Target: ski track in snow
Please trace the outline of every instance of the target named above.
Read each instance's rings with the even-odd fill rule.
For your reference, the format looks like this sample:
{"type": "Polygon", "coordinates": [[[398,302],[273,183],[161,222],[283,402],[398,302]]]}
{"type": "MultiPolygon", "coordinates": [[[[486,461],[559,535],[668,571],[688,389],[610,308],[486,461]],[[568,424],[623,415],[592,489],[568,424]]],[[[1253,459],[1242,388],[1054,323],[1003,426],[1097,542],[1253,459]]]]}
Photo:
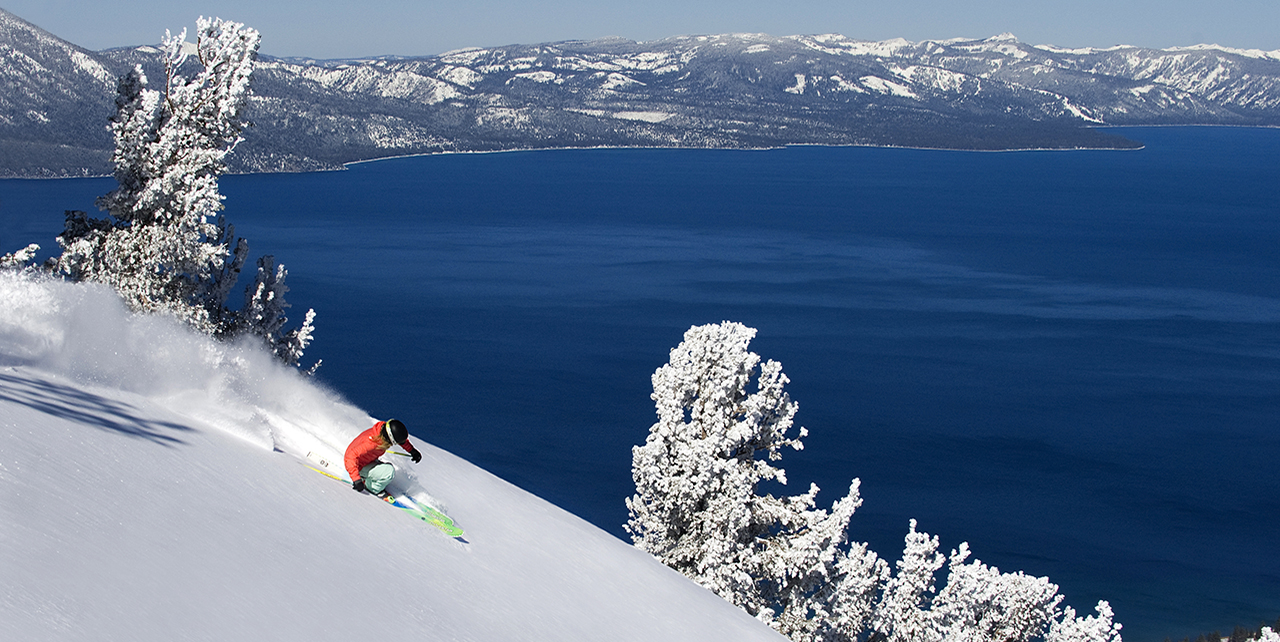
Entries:
{"type": "Polygon", "coordinates": [[[430,418],[403,417],[424,455],[422,463],[395,462],[415,491],[439,504],[467,531],[461,542],[310,470],[300,460],[309,449],[336,453],[374,418],[251,346],[215,343],[161,317],[130,315],[107,288],[37,280],[0,273],[0,595],[0,619],[7,639],[234,640],[782,640],[775,632],[622,541],[428,443],[430,418]]]}

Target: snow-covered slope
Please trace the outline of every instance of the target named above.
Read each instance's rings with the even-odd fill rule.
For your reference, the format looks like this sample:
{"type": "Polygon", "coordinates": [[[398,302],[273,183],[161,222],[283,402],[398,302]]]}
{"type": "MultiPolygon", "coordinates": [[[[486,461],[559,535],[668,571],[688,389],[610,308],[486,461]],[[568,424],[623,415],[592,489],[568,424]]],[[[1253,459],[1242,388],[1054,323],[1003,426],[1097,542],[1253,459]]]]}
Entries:
{"type": "Polygon", "coordinates": [[[412,430],[427,418],[403,417],[426,457],[405,472],[467,530],[459,541],[306,468],[296,456],[304,448],[339,448],[373,418],[251,348],[212,343],[163,318],[130,316],[112,293],[100,287],[47,282],[0,274],[0,615],[5,639],[194,640],[781,640],[773,631],[635,549],[588,524],[427,443],[431,435],[412,430]]]}

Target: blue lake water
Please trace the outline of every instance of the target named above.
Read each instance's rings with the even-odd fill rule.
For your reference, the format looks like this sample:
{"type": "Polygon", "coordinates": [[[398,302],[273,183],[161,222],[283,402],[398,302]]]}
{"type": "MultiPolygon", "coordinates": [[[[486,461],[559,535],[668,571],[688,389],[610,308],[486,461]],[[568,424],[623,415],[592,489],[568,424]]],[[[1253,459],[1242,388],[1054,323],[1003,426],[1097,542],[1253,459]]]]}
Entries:
{"type": "MultiPolygon", "coordinates": [[[[1148,146],[1140,151],[978,153],[892,149],[802,147],[768,151],[589,150],[418,157],[361,164],[336,173],[226,177],[227,216],[257,252],[273,252],[289,269],[296,315],[317,308],[318,339],[305,358],[325,360],[318,377],[376,416],[402,418],[416,436],[444,447],[624,538],[631,446],[642,443],[655,418],[649,378],[690,325],[734,319],[760,330],[752,350],[782,363],[810,438],[782,460],[797,493],[816,481],[828,506],[859,476],[866,503],[851,522],[852,535],[894,561],[913,516],[948,549],[966,540],[984,562],[1051,578],[1079,611],[1109,599],[1130,642],[1152,642],[1277,619],[1280,606],[1280,129],[1173,128],[1122,130],[1148,146]]],[[[92,210],[92,198],[114,187],[109,178],[54,181],[0,181],[0,250],[34,241],[51,248],[65,208],[92,210]]]]}

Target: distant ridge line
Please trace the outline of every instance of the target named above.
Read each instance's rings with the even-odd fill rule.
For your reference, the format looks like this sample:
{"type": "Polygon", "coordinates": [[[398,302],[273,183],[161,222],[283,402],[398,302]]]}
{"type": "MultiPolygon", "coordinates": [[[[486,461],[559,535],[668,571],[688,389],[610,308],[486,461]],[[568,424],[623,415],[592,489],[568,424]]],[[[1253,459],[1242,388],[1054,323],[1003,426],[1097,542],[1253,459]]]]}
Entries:
{"type": "MultiPolygon", "coordinates": [[[[298,172],[339,169],[352,162],[422,154],[513,150],[646,147],[755,149],[802,145],[843,145],[993,151],[1039,149],[1134,149],[1141,145],[1116,134],[1106,126],[1199,125],[1280,126],[1280,51],[1240,50],[1204,45],[1158,50],[1124,46],[1102,49],[1026,45],[1009,33],[983,39],[859,41],[835,33],[778,37],[762,34],[686,35],[645,42],[616,38],[460,49],[433,56],[388,56],[329,60],[260,56],[243,141],[230,158],[232,172],[298,172]]],[[[0,9],[0,62],[13,88],[0,97],[0,177],[47,177],[109,174],[110,136],[105,124],[113,109],[115,77],[138,64],[153,78],[162,75],[157,48],[147,45],[88,52],[0,9]]]]}

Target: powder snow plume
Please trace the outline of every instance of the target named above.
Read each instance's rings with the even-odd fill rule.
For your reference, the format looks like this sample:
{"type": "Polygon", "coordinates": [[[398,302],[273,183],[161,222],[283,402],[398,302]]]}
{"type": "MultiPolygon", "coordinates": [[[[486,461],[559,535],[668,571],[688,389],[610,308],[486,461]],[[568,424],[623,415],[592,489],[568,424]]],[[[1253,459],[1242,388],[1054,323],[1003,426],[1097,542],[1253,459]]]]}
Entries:
{"type": "Polygon", "coordinates": [[[376,420],[343,400],[341,396],[280,363],[250,339],[222,343],[193,331],[176,319],[131,313],[109,287],[88,283],[72,284],[13,272],[0,274],[0,366],[27,366],[75,382],[116,389],[151,400],[174,413],[220,429],[268,450],[275,449],[299,456],[313,452],[338,457],[355,432],[371,425],[376,420]]]}

